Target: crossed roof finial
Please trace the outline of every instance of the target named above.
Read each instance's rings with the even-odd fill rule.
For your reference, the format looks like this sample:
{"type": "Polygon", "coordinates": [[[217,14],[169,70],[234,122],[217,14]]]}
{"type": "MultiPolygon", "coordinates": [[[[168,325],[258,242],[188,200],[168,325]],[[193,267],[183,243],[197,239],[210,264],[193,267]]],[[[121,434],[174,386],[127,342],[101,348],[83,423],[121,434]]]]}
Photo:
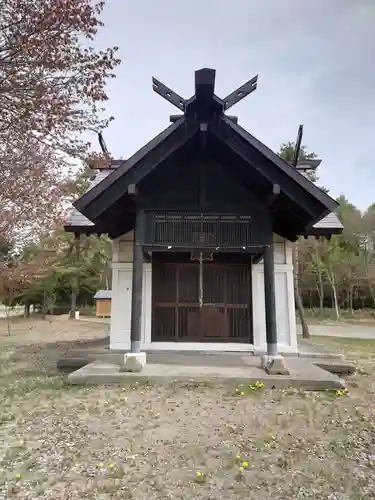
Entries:
{"type": "Polygon", "coordinates": [[[153,90],[185,114],[188,114],[189,107],[196,107],[197,103],[207,106],[214,101],[216,110],[221,108],[221,112],[226,111],[246,97],[257,88],[258,75],[254,77],[222,99],[218,97],[214,94],[216,70],[214,69],[204,68],[199,70],[195,71],[195,94],[189,99],[185,99],[155,78],[152,78],[153,90]]]}

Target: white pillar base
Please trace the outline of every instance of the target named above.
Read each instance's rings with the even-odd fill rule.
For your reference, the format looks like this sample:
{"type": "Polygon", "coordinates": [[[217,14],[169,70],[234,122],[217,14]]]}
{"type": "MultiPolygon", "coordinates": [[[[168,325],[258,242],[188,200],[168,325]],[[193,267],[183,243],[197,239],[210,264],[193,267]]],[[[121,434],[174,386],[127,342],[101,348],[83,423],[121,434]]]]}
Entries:
{"type": "Polygon", "coordinates": [[[286,359],[280,355],[273,356],[265,355],[261,359],[261,366],[268,374],[273,375],[289,375],[290,373],[287,367],[286,359]]]}
{"type": "Polygon", "coordinates": [[[119,367],[121,372],[141,372],[146,364],[146,352],[139,352],[137,353],[125,353],[124,358],[123,364],[119,367]]]}

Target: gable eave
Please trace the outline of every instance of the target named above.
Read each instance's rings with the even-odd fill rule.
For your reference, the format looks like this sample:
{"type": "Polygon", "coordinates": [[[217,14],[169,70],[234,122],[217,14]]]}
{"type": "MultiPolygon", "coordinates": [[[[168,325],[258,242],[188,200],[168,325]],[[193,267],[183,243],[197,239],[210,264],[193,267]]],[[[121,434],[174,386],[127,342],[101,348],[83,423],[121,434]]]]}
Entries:
{"type": "Polygon", "coordinates": [[[342,223],[335,212],[330,212],[313,225],[309,225],[305,230],[302,236],[329,236],[337,234],[342,234],[344,227],[342,223]]]}
{"type": "Polygon", "coordinates": [[[266,158],[272,162],[276,167],[309,194],[324,206],[330,212],[334,212],[339,204],[331,197],[303,175],[296,169],[286,161],[284,160],[242,127],[224,115],[221,119],[230,132],[241,137],[243,140],[254,148],[266,158]]]}
{"type": "Polygon", "coordinates": [[[128,160],[124,161],[105,178],[100,183],[96,185],[72,204],[76,209],[92,221],[88,208],[106,192],[112,188],[117,182],[122,177],[130,172],[133,172],[137,165],[147,156],[153,153],[154,150],[169,138],[185,127],[186,121],[184,116],[169,126],[140,149],[133,154],[128,160]]]}

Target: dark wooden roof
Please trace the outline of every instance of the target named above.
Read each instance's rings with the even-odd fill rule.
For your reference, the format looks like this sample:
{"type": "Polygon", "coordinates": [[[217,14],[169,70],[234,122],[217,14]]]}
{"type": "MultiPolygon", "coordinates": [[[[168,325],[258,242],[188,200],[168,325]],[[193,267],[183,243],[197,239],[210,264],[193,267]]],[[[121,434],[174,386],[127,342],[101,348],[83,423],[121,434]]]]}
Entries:
{"type": "MultiPolygon", "coordinates": [[[[129,219],[123,230],[130,230],[134,216],[134,207],[127,191],[129,185],[138,183],[172,155],[186,147],[196,148],[202,134],[209,138],[213,147],[228,159],[228,165],[235,165],[249,186],[256,185],[262,197],[273,191],[273,186],[278,185],[281,193],[274,204],[275,222],[275,231],[292,240],[299,234],[314,234],[314,229],[320,221],[336,210],[337,203],[291,165],[280,157],[252,135],[224,114],[224,110],[235,104],[234,93],[222,100],[214,94],[215,71],[206,69],[196,72],[196,90],[194,96],[187,100],[182,98],[159,82],[156,91],[185,113],[126,161],[118,165],[100,182],[95,185],[74,204],[77,211],[93,223],[95,227],[101,228],[110,233],[115,213],[119,217],[129,219]],[[122,214],[117,213],[121,204],[122,214]]],[[[250,93],[254,87],[253,83],[236,90],[237,94],[250,93]]]]}
{"type": "MultiPolygon", "coordinates": [[[[67,232],[87,233],[87,234],[100,232],[97,226],[74,207],[72,207],[64,227],[67,232]]],[[[336,214],[332,212],[319,221],[305,234],[309,235],[322,236],[342,233],[343,226],[336,214]]],[[[104,180],[120,163],[112,165],[105,170],[101,170],[95,177],[90,184],[88,191],[89,191],[95,186],[104,180]]]]}

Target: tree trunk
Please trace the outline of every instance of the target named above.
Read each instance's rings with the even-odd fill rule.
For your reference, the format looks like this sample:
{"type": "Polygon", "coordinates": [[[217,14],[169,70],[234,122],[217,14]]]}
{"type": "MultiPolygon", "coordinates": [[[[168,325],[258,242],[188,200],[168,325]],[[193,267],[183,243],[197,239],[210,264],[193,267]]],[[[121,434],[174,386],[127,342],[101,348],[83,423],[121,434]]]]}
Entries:
{"type": "Polygon", "coordinates": [[[77,299],[79,291],[79,286],[78,265],[80,257],[80,235],[76,234],[75,236],[75,240],[74,244],[76,261],[77,261],[77,269],[76,274],[72,277],[71,284],[71,299],[70,306],[69,319],[72,320],[76,318],[77,303],[77,299]]]}
{"type": "Polygon", "coordinates": [[[319,311],[321,316],[323,315],[324,309],[324,288],[322,276],[321,272],[319,272],[318,275],[318,284],[319,304],[319,311]]]}
{"type": "Polygon", "coordinates": [[[29,303],[25,303],[24,306],[24,317],[26,318],[30,317],[30,305],[29,303]]]}
{"type": "Polygon", "coordinates": [[[320,249],[318,243],[316,239],[314,239],[314,244],[313,242],[314,250],[314,251],[316,255],[316,263],[315,267],[317,279],[317,288],[319,299],[319,314],[322,316],[324,313],[324,283],[322,270],[321,265],[321,257],[319,251],[320,249]]]}
{"type": "Polygon", "coordinates": [[[348,297],[348,308],[351,315],[353,315],[354,311],[353,310],[353,287],[351,286],[349,286],[348,297]]]}
{"type": "Polygon", "coordinates": [[[375,295],[372,287],[370,281],[369,277],[367,277],[367,283],[369,291],[370,294],[372,299],[373,305],[374,309],[375,307],[375,295]]]}
{"type": "Polygon", "coordinates": [[[12,331],[10,314],[10,308],[9,306],[5,306],[5,310],[7,326],[7,335],[10,336],[11,336],[12,331]]]}
{"type": "Polygon", "coordinates": [[[373,306],[375,309],[375,295],[372,286],[370,278],[369,266],[370,262],[369,254],[367,252],[365,255],[365,267],[364,265],[366,283],[373,302],[373,306]]]}
{"type": "Polygon", "coordinates": [[[340,320],[340,315],[339,311],[337,295],[337,291],[335,286],[332,286],[333,298],[334,306],[336,315],[336,319],[339,320],[340,320]]]}
{"type": "Polygon", "coordinates": [[[43,294],[42,312],[42,319],[45,321],[48,310],[48,296],[46,291],[44,291],[43,294]]]}
{"type": "Polygon", "coordinates": [[[309,339],[310,335],[308,327],[306,320],[299,288],[298,269],[298,241],[293,246],[293,274],[294,288],[295,302],[298,313],[300,318],[302,330],[302,338],[309,339]]]}
{"type": "Polygon", "coordinates": [[[333,272],[328,271],[327,273],[329,282],[331,286],[332,292],[332,305],[335,311],[336,317],[336,318],[339,322],[340,318],[340,314],[339,310],[337,292],[335,280],[333,272]]]}
{"type": "Polygon", "coordinates": [[[77,280],[75,275],[72,279],[71,292],[70,310],[69,315],[69,319],[75,319],[76,315],[77,303],[77,287],[76,282],[77,280]]]}

